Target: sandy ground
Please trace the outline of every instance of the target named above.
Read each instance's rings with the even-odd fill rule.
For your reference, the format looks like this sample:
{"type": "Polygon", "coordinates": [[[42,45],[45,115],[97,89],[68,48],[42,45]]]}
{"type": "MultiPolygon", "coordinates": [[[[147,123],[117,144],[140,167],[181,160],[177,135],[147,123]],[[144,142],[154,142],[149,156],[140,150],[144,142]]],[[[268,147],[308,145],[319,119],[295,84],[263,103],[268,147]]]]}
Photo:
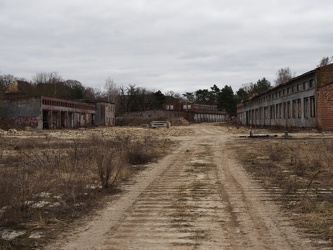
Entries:
{"type": "Polygon", "coordinates": [[[294,228],[287,216],[280,211],[278,206],[271,200],[269,195],[249,176],[238,162],[236,152],[232,152],[226,145],[227,140],[232,140],[238,136],[229,133],[224,127],[195,125],[195,132],[187,135],[174,138],[180,142],[173,152],[157,163],[151,164],[123,187],[123,192],[117,196],[113,196],[107,203],[105,208],[92,217],[86,218],[84,223],[69,234],[64,234],[56,241],[45,249],[185,249],[311,249],[309,240],[294,228]]]}

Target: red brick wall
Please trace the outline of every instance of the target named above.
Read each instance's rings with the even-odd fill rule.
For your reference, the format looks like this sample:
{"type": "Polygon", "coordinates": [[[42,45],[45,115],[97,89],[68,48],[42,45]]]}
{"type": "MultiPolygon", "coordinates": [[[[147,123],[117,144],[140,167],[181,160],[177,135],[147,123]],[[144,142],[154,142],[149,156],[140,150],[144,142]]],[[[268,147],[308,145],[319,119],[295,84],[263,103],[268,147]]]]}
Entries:
{"type": "Polygon", "coordinates": [[[318,89],[317,92],[317,101],[316,105],[318,126],[323,129],[326,130],[333,130],[333,83],[330,84],[318,89]]]}
{"type": "Polygon", "coordinates": [[[329,65],[322,67],[316,69],[317,81],[317,97],[316,95],[317,100],[316,105],[317,115],[316,115],[319,128],[326,130],[333,130],[333,64],[329,64],[329,65]]]}
{"type": "Polygon", "coordinates": [[[329,65],[321,67],[316,69],[317,79],[317,87],[319,88],[324,87],[333,83],[333,64],[329,64],[329,65]]]}

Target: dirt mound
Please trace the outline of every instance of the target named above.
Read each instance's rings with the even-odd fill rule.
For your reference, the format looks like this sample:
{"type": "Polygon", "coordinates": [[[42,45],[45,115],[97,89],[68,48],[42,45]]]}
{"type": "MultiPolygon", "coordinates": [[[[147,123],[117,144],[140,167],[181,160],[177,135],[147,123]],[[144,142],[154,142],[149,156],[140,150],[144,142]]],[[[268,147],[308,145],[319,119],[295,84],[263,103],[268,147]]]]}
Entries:
{"type": "Polygon", "coordinates": [[[178,118],[172,118],[170,121],[172,126],[186,126],[190,125],[190,122],[185,119],[186,118],[180,117],[178,118]]]}

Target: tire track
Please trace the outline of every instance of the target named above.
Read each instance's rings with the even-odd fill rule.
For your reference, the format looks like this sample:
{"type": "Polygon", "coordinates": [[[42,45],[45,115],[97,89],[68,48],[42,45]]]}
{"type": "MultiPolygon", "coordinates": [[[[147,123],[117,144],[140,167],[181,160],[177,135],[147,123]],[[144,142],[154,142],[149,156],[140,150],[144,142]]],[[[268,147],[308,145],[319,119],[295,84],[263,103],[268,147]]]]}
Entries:
{"type": "Polygon", "coordinates": [[[248,176],[225,145],[228,136],[216,127],[206,126],[202,128],[199,125],[195,136],[179,138],[180,144],[173,152],[158,163],[152,164],[145,170],[136,176],[134,181],[125,187],[125,192],[107,204],[106,208],[65,239],[54,244],[46,249],[186,249],[311,249],[305,241],[279,212],[278,207],[268,199],[269,195],[261,189],[259,185],[248,176]]]}
{"type": "Polygon", "coordinates": [[[132,184],[124,186],[124,193],[118,197],[113,197],[111,201],[106,206],[106,208],[101,211],[95,216],[87,221],[85,226],[79,228],[63,239],[45,248],[48,249],[101,249],[104,241],[108,236],[107,234],[113,229],[117,227],[119,223],[123,220],[125,211],[129,209],[140,195],[156,178],[159,179],[170,166],[174,165],[177,159],[178,151],[184,151],[184,149],[188,148],[191,143],[190,141],[183,141],[183,142],[176,151],[167,156],[161,161],[155,164],[151,164],[147,169],[138,174],[135,178],[136,181],[132,184]]]}
{"type": "Polygon", "coordinates": [[[218,190],[218,186],[212,184],[216,177],[215,166],[201,155],[207,153],[205,147],[208,145],[202,144],[202,140],[199,138],[191,142],[183,152],[179,151],[174,163],[160,178],[156,178],[138,198],[138,199],[126,213],[122,222],[105,243],[103,249],[220,249],[226,247],[226,240],[223,241],[222,232],[221,234],[223,205],[219,197],[218,190]],[[208,179],[213,175],[211,180],[208,179]]]}
{"type": "Polygon", "coordinates": [[[248,176],[244,169],[239,164],[236,160],[236,155],[225,148],[226,138],[222,137],[216,143],[217,150],[214,158],[217,163],[219,174],[219,179],[221,180],[222,196],[223,200],[227,202],[227,207],[231,216],[227,229],[230,235],[234,240],[234,245],[235,249],[268,249],[313,249],[307,240],[301,237],[295,228],[291,224],[285,216],[280,212],[278,207],[269,199],[267,199],[270,195],[248,176]]]}

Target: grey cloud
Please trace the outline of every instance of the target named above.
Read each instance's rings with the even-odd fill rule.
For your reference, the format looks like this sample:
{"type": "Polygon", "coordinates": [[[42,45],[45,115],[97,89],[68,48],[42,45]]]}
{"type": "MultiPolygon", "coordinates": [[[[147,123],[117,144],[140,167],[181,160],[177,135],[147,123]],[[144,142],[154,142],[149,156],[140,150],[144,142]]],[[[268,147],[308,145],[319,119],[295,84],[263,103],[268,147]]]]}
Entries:
{"type": "Polygon", "coordinates": [[[273,82],[277,69],[287,66],[301,74],[315,66],[323,56],[331,56],[331,43],[333,35],[331,28],[333,20],[330,11],[333,6],[333,1],[323,0],[318,4],[312,1],[262,0],[247,1],[217,0],[194,1],[186,0],[175,1],[155,0],[94,1],[90,0],[57,1],[35,0],[29,1],[13,0],[0,2],[0,73],[9,73],[28,78],[38,71],[56,71],[65,78],[79,80],[85,85],[100,87],[104,85],[105,80],[109,75],[118,84],[132,83],[142,87],[183,92],[196,90],[196,88],[209,88],[213,83],[221,86],[232,85],[235,90],[245,83],[265,77],[273,82]]]}

